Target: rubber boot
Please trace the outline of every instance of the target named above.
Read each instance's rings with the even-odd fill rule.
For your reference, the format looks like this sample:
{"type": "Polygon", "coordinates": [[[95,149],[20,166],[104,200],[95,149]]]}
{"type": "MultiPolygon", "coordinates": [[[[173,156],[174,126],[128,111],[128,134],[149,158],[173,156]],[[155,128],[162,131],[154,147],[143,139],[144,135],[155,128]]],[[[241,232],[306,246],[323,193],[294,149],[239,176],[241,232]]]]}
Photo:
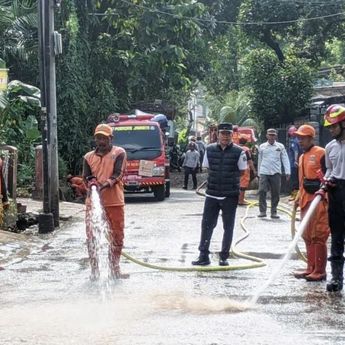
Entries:
{"type": "Polygon", "coordinates": [[[325,244],[315,244],[315,267],[313,272],[305,277],[307,281],[321,281],[326,279],[326,274],[327,254],[327,248],[325,244]]]}
{"type": "Polygon", "coordinates": [[[128,279],[130,275],[129,274],[121,273],[120,266],[120,258],[122,249],[119,249],[118,247],[114,247],[116,248],[112,250],[109,250],[109,263],[110,273],[110,277],[114,279],[128,279]]]}
{"type": "Polygon", "coordinates": [[[328,292],[332,292],[341,291],[343,288],[343,273],[344,259],[340,260],[331,261],[331,267],[332,277],[331,281],[327,284],[327,288],[326,286],[328,292]]]}
{"type": "Polygon", "coordinates": [[[239,205],[248,205],[248,204],[244,199],[245,195],[245,191],[242,191],[241,189],[239,196],[238,206],[239,205]]]}
{"type": "Polygon", "coordinates": [[[304,278],[308,275],[312,273],[314,271],[315,263],[315,245],[311,244],[306,244],[307,258],[307,267],[305,270],[299,271],[295,271],[293,274],[295,278],[300,279],[304,278]]]}

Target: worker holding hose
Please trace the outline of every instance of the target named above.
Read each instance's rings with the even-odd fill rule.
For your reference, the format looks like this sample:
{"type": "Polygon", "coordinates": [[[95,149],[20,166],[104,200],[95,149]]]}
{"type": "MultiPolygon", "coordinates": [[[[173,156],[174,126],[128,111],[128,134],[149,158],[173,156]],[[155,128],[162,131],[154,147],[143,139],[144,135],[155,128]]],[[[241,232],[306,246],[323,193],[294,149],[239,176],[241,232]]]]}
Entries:
{"type": "Polygon", "coordinates": [[[327,291],[332,292],[341,291],[343,287],[344,245],[345,233],[345,107],[338,105],[331,105],[327,110],[324,117],[324,126],[328,128],[333,140],[326,145],[326,169],[325,182],[327,189],[329,201],[329,207],[328,212],[331,235],[331,251],[329,259],[331,265],[332,279],[327,285],[327,291]]]}
{"type": "MultiPolygon", "coordinates": [[[[299,192],[295,200],[295,206],[300,206],[301,210],[301,218],[303,219],[307,212],[314,198],[314,193],[319,190],[321,181],[319,175],[320,170],[325,174],[325,149],[314,144],[315,130],[312,126],[306,124],[299,127],[295,134],[304,153],[299,158],[298,170],[299,182],[299,192]]],[[[326,243],[329,235],[329,228],[327,210],[328,207],[326,198],[323,198],[317,206],[314,215],[309,221],[302,235],[304,241],[306,246],[307,260],[307,268],[301,271],[294,272],[295,278],[304,278],[309,281],[320,281],[326,279],[327,249],[326,243]]]]}
{"type": "MultiPolygon", "coordinates": [[[[91,184],[96,185],[100,194],[100,199],[105,211],[105,215],[109,224],[110,236],[109,259],[111,274],[113,278],[125,278],[125,275],[121,274],[120,269],[120,258],[123,246],[124,232],[124,190],[122,180],[123,173],[126,165],[126,153],[123,148],[112,145],[113,130],[109,125],[101,124],[96,127],[94,134],[96,149],[87,153],[84,157],[83,166],[83,176],[88,183],[89,189],[91,184]]],[[[87,223],[86,233],[87,237],[87,243],[91,264],[92,274],[96,279],[99,274],[97,258],[94,254],[95,250],[95,238],[92,232],[92,227],[87,223]]],[[[90,198],[87,198],[86,203],[87,211],[91,209],[90,198]]]]}

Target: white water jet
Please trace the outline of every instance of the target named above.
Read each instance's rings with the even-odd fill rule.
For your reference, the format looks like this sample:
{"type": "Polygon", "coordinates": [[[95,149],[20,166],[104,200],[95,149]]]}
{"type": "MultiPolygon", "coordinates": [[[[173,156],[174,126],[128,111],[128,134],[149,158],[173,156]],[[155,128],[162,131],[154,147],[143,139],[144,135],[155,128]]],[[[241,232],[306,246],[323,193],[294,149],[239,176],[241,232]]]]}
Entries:
{"type": "Polygon", "coordinates": [[[96,254],[98,258],[99,270],[100,275],[99,280],[101,282],[108,281],[110,269],[109,262],[108,251],[109,253],[109,244],[110,232],[109,227],[100,199],[99,193],[96,186],[91,186],[91,209],[90,220],[91,224],[89,224],[92,229],[92,232],[95,237],[96,243],[96,254]]]}
{"type": "Polygon", "coordinates": [[[318,204],[322,200],[321,196],[317,195],[312,202],[307,212],[298,228],[297,232],[296,232],[294,237],[288,248],[287,252],[281,260],[278,266],[272,273],[269,278],[258,290],[249,301],[250,304],[256,304],[258,300],[261,295],[272,282],[276,279],[280,272],[283,267],[286,263],[290,257],[292,252],[296,246],[298,241],[301,237],[304,231],[318,204]]]}

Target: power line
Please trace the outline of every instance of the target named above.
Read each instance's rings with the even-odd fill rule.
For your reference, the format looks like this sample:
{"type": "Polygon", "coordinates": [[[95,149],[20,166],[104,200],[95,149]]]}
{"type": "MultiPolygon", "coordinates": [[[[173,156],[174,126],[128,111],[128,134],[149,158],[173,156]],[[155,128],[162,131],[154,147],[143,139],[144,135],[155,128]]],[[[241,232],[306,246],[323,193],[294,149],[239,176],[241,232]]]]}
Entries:
{"type": "MultiPolygon", "coordinates": [[[[247,26],[252,25],[250,26],[272,25],[287,24],[291,24],[299,22],[304,22],[323,19],[339,17],[345,16],[345,12],[336,13],[327,15],[313,17],[307,18],[301,18],[293,20],[281,21],[274,21],[266,22],[262,21],[258,22],[238,22],[224,21],[213,19],[207,19],[195,17],[183,16],[178,15],[168,12],[160,10],[156,8],[151,8],[138,4],[134,4],[128,1],[124,0],[119,0],[122,2],[134,7],[140,8],[151,12],[156,13],[162,14],[173,17],[179,19],[184,19],[193,20],[205,23],[208,22],[214,24],[236,25],[239,26],[247,26]]],[[[90,13],[90,15],[99,16],[108,16],[112,14],[108,13],[90,13]]],[[[284,2],[289,2],[285,0],[281,0],[284,2]]]]}

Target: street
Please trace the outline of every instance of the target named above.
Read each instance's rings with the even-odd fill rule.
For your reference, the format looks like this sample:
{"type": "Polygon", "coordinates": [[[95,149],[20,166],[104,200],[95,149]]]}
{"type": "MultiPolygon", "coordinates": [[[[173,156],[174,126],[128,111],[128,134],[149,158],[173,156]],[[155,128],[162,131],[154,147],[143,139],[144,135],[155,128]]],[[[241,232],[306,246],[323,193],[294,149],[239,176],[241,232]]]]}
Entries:
{"type": "MultiPolygon", "coordinates": [[[[85,242],[84,205],[64,203],[61,212],[73,216],[70,220],[63,222],[60,228],[49,235],[0,233],[0,267],[1,314],[0,321],[0,344],[103,344],[131,345],[136,344],[206,344],[210,345],[237,344],[345,344],[345,303],[341,294],[330,294],[325,291],[325,282],[313,283],[295,279],[291,272],[306,265],[294,253],[272,284],[263,292],[255,306],[248,306],[247,302],[268,279],[286,252],[291,240],[289,216],[281,211],[279,220],[257,219],[258,208],[250,208],[245,224],[250,232],[250,236],[238,245],[237,250],[263,259],[266,265],[260,268],[219,272],[177,272],[150,269],[136,264],[122,257],[122,271],[130,274],[130,279],[115,281],[104,279],[93,283],[89,278],[90,271],[85,242]]],[[[165,267],[191,267],[191,261],[197,257],[204,198],[191,191],[172,189],[171,197],[163,202],[155,202],[151,196],[129,195],[126,200],[125,252],[141,261],[165,267]]],[[[211,251],[215,253],[219,250],[222,236],[222,222],[220,218],[212,239],[211,251]]],[[[239,222],[246,212],[246,207],[238,207],[234,241],[244,235],[239,222]]],[[[231,258],[230,265],[253,263],[243,259],[231,258]]],[[[218,264],[218,256],[214,253],[211,257],[213,267],[218,264]]],[[[300,240],[300,248],[304,251],[303,244],[300,240]]],[[[329,264],[326,270],[330,276],[329,264]]]]}

